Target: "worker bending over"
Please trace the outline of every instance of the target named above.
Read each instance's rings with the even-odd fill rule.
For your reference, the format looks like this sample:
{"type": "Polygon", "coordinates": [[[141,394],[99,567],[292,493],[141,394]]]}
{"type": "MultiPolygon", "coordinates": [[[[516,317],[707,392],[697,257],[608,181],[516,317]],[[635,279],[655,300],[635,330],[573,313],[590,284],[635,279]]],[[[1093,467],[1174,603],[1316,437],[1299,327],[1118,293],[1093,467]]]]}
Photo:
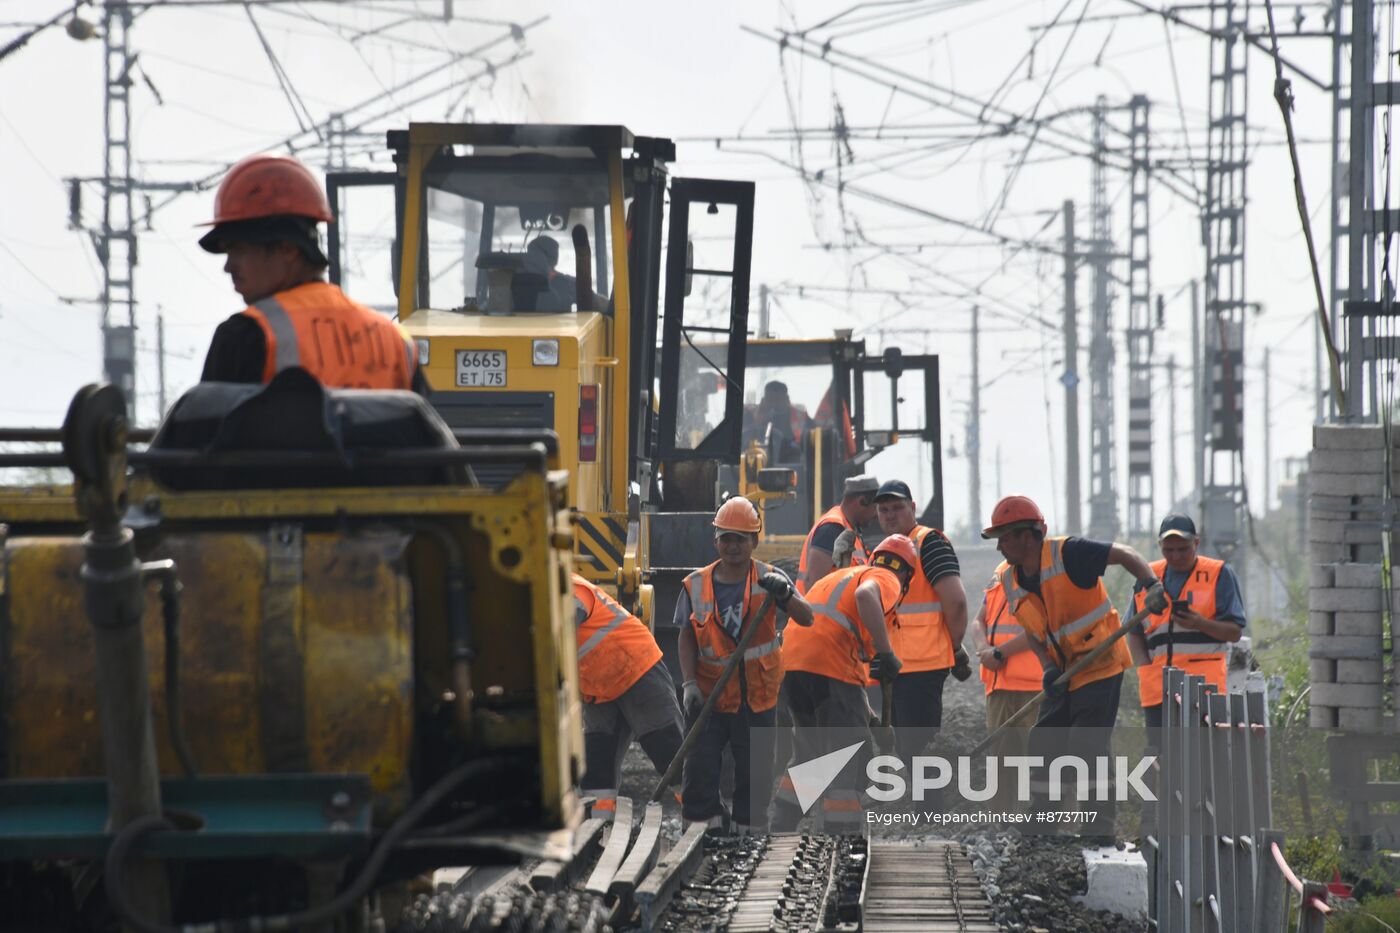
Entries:
{"type": "Polygon", "coordinates": [[[208,352],[201,379],[206,382],[267,383],[281,370],[300,366],[328,388],[415,389],[426,395],[426,385],[417,369],[417,356],[413,343],[392,319],[348,298],[338,287],[323,281],[328,262],[321,249],[317,223],[332,221],[329,204],[319,181],[302,163],[286,155],[263,154],[245,158],[232,167],[217,190],[212,228],[198,242],[207,252],[226,255],[224,270],[248,307],[219,324],[208,352]]]}
{"type": "Polygon", "coordinates": [[[572,575],[576,616],[579,683],[584,706],[585,773],[580,786],[584,794],[596,798],[593,814],[611,820],[616,808],[617,787],[624,757],[634,734],[659,774],[664,774],[678,752],[682,741],[681,720],[674,684],[651,630],[596,585],[577,574],[572,575]]]}
{"type": "MultiPolygon", "coordinates": [[[[891,644],[889,630],[918,566],[918,554],[911,540],[902,535],[890,535],[872,552],[870,565],[841,569],[822,578],[805,595],[815,617],[810,628],[788,628],[784,634],[784,663],[786,670],[779,701],[790,714],[793,726],[792,758],[778,785],[774,831],[793,831],[803,815],[789,769],[837,750],[853,740],[835,729],[856,730],[869,739],[870,711],[865,692],[868,674],[882,684],[894,682],[902,665],[891,644]]],[[[866,755],[856,754],[822,795],[822,818],[829,832],[857,832],[864,818],[860,801],[866,755]]]]}
{"type": "Polygon", "coordinates": [[[890,479],[879,488],[875,501],[882,532],[907,536],[913,543],[919,555],[908,591],[900,605],[890,640],[902,666],[893,688],[893,723],[897,728],[900,755],[907,758],[920,753],[941,726],[943,689],[949,673],[956,671],[963,680],[971,675],[968,656],[961,646],[967,622],[967,602],[956,552],[946,536],[939,530],[918,524],[912,495],[906,482],[890,479]]]}
{"type": "MultiPolygon", "coordinates": [[[[994,573],[984,587],[981,604],[975,623],[971,626],[974,647],[979,657],[979,671],[986,696],[986,720],[989,731],[996,731],[1028,703],[1036,704],[1021,723],[1010,726],[1000,732],[985,752],[1003,762],[1011,756],[1027,755],[1029,730],[1039,711],[1039,701],[1042,682],[1042,667],[1029,638],[1007,606],[1006,597],[998,575],[994,573]]],[[[997,794],[985,807],[992,812],[1010,812],[1020,808],[1014,792],[1014,771],[1002,770],[998,783],[997,794]]]]}
{"type": "MultiPolygon", "coordinates": [[[[1199,539],[1193,519],[1186,515],[1174,512],[1164,518],[1159,528],[1159,546],[1163,559],[1151,563],[1152,571],[1161,578],[1167,596],[1173,601],[1170,607],[1152,615],[1144,627],[1127,635],[1138,668],[1139,690],[1148,729],[1158,729],[1162,725],[1163,669],[1170,665],[1184,670],[1186,674],[1202,676],[1222,694],[1226,692],[1226,672],[1230,645],[1240,639],[1246,621],[1237,578],[1224,561],[1199,555],[1199,539]]],[[[1135,593],[1135,605],[1140,611],[1148,595],[1140,586],[1135,593]]]]}
{"type": "Polygon", "coordinates": [[[867,556],[858,534],[860,528],[876,517],[874,500],[880,484],[873,476],[861,475],[844,480],[842,501],[821,516],[807,535],[800,553],[798,591],[804,594],[818,581],[835,569],[832,553],[837,540],[846,529],[854,532],[854,550],[850,559],[852,565],[863,565],[867,563],[867,556]]]}
{"type": "MultiPolygon", "coordinates": [[[[1102,577],[1109,564],[1123,567],[1147,589],[1146,602],[1158,612],[1167,605],[1161,585],[1147,561],[1128,545],[1071,537],[1048,537],[1044,517],[1032,499],[1012,495],[998,502],[982,537],[995,540],[1004,560],[997,570],[1009,610],[1032,637],[1031,646],[1042,663],[1045,696],[1030,740],[1033,756],[1039,742],[1052,759],[1068,740],[1077,754],[1090,758],[1108,753],[1108,736],[1116,721],[1124,671],[1131,665],[1128,649],[1121,640],[1063,685],[1056,685],[1060,675],[1118,630],[1120,620],[1110,601],[1102,577]],[[1069,734],[1054,732],[1058,729],[1075,730],[1069,734]]],[[[1099,836],[1111,835],[1114,811],[1111,800],[1102,803],[1093,830],[1099,836]]]]}
{"type": "Polygon", "coordinates": [[[765,563],[751,558],[762,528],[758,511],[747,498],[733,497],[721,505],[713,521],[715,549],[720,559],[686,576],[673,617],[679,630],[678,651],[687,727],[691,729],[745,630],[758,626],[736,670],[721,691],[700,734],[685,761],[682,791],[683,819],[722,826],[726,812],[720,796],[720,780],[725,748],[730,748],[734,763],[733,830],[744,834],[765,823],[772,778],[772,757],[762,754],[752,761],[750,729],[775,727],[775,709],[784,671],[778,624],[779,612],[803,627],[812,624],[812,611],[786,575],[765,563]],[[767,594],[773,597],[766,611],[759,615],[767,594]]]}

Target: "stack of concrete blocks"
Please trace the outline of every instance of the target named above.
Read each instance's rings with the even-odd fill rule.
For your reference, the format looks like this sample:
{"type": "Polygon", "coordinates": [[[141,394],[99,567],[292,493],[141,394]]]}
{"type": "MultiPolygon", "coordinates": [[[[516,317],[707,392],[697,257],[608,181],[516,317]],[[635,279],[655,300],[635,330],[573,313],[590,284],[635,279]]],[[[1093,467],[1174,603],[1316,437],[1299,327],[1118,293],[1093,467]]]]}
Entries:
{"type": "MultiPolygon", "coordinates": [[[[1310,470],[1309,530],[1310,564],[1309,620],[1311,684],[1310,719],[1312,726],[1370,733],[1395,731],[1396,718],[1386,712],[1386,696],[1400,682],[1393,654],[1385,651],[1383,604],[1388,596],[1392,619],[1400,618],[1400,589],[1382,590],[1383,533],[1384,483],[1387,464],[1384,433],[1379,425],[1316,425],[1310,470]]],[[[1400,446],[1391,453],[1394,488],[1400,492],[1400,446]]]]}

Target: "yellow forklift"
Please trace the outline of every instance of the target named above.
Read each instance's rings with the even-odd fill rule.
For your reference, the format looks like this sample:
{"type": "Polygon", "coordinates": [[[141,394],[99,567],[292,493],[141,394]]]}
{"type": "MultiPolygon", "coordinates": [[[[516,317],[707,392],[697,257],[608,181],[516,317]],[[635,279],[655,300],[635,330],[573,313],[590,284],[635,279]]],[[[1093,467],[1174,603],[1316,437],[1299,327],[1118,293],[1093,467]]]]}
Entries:
{"type": "Polygon", "coordinates": [[[420,363],[433,389],[429,400],[450,426],[480,431],[549,429],[557,435],[574,513],[575,570],[613,590],[622,603],[650,625],[653,618],[652,551],[660,538],[682,528],[702,545],[685,559],[702,563],[712,559],[709,523],[720,496],[719,467],[738,462],[741,437],[754,189],[753,183],[667,177],[675,146],[667,139],[636,136],[622,126],[412,124],[387,136],[395,171],[330,173],[327,188],[337,219],[328,230],[331,281],[366,263],[352,251],[366,240],[343,215],[346,196],[366,187],[392,187],[395,225],[391,258],[397,317],[417,343],[420,363]]]}

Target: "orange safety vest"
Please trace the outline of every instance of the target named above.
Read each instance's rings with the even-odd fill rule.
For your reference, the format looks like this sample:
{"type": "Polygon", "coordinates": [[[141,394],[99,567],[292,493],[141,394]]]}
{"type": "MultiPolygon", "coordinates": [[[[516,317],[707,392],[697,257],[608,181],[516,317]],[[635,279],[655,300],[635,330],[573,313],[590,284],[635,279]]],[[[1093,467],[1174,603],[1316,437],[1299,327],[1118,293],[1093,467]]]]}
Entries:
{"type": "MultiPolygon", "coordinates": [[[[1041,690],[1043,673],[1039,660],[1032,650],[1025,650],[1012,655],[1006,655],[1004,665],[1000,670],[992,671],[984,666],[980,668],[980,675],[985,687],[985,693],[989,694],[995,690],[1035,692],[1041,690]]],[[[1025,632],[1014,615],[1007,611],[1007,602],[999,580],[995,579],[984,591],[983,616],[987,629],[987,641],[993,647],[1001,647],[1025,632]]]]}
{"type": "Polygon", "coordinates": [[[864,687],[868,679],[868,664],[875,652],[871,636],[860,619],[856,601],[856,591],[865,580],[875,580],[881,589],[887,627],[891,627],[902,596],[898,579],[893,571],[882,567],[860,566],[836,570],[815,583],[806,597],[814,613],[814,623],[808,627],[789,625],[784,629],[783,658],[785,670],[809,672],[864,687]]]}
{"type": "MultiPolygon", "coordinates": [[[[1202,676],[1221,693],[1225,692],[1227,660],[1231,645],[1199,632],[1179,629],[1170,623],[1171,606],[1164,612],[1151,616],[1143,628],[1150,656],[1150,663],[1137,668],[1141,700],[1144,707],[1160,705],[1163,700],[1163,669],[1169,665],[1182,669],[1189,675],[1202,676]]],[[[1195,612],[1208,619],[1214,619],[1216,610],[1216,585],[1224,565],[1222,560],[1199,556],[1176,599],[1188,601],[1195,612]]],[[[1151,566],[1158,579],[1162,578],[1166,568],[1166,560],[1157,560],[1151,566]]],[[[1139,611],[1145,606],[1146,592],[1137,592],[1134,604],[1139,611]]]]}
{"type": "Polygon", "coordinates": [[[663,657],[651,631],[600,588],[578,574],[572,574],[575,604],[583,610],[585,617],[577,626],[577,657],[581,694],[586,703],[603,703],[615,700],[629,689],[663,657]]]}
{"type": "MultiPolygon", "coordinates": [[[[941,600],[933,584],[928,581],[921,565],[915,571],[906,595],[898,608],[895,628],[890,632],[893,650],[903,664],[901,673],[943,670],[954,666],[954,649],[941,609],[941,600]]],[[[909,535],[915,546],[916,552],[921,554],[923,541],[929,533],[946,538],[941,531],[916,524],[909,535]]]]}
{"type": "MultiPolygon", "coordinates": [[[[822,525],[831,522],[836,522],[844,529],[851,529],[852,525],[847,519],[839,504],[830,509],[819,518],[807,535],[800,553],[798,576],[795,586],[800,594],[806,595],[805,577],[808,565],[809,553],[816,530],[822,525]]],[[[863,544],[857,532],[851,566],[865,565],[868,559],[863,544]]]]}
{"type": "Polygon", "coordinates": [[[257,323],[264,334],[266,352],[262,382],[269,382],[278,372],[293,367],[302,367],[328,388],[411,389],[417,358],[414,345],[391,319],[347,297],[337,286],[318,281],[297,286],[254,303],[241,312],[257,323]]]}
{"type": "MultiPolygon", "coordinates": [[[[742,608],[744,627],[755,625],[759,627],[745,651],[743,663],[727,683],[714,708],[717,712],[732,713],[739,711],[742,696],[750,709],[759,712],[775,708],[783,674],[781,641],[776,628],[777,607],[773,604],[761,618],[750,619],[750,606],[760,606],[767,593],[758,584],[759,577],[774,570],[770,565],[753,559],[748,576],[748,586],[742,608]]],[[[714,570],[719,565],[717,561],[688,575],[683,582],[692,609],[690,619],[699,650],[696,681],[703,694],[708,697],[737,644],[721,622],[714,592],[714,570]]]]}
{"type": "MultiPolygon", "coordinates": [[[[1015,567],[1003,562],[998,570],[1007,604],[1021,625],[1047,644],[1048,655],[1064,671],[1119,628],[1119,617],[1112,605],[1101,578],[1089,589],[1080,588],[1070,580],[1063,562],[1062,549],[1065,536],[1044,539],[1040,563],[1038,596],[1022,588],[1018,582],[1015,567]]],[[[1113,648],[1091,665],[1073,676],[1069,685],[1071,690],[1118,674],[1132,666],[1126,645],[1120,639],[1113,648]]]]}

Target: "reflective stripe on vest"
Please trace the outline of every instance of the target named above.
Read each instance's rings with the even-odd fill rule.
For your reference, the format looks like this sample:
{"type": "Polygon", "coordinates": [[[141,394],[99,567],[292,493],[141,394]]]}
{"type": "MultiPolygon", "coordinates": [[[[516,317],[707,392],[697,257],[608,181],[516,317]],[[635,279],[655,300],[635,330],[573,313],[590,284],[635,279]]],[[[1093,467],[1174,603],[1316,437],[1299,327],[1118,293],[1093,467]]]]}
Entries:
{"type": "Polygon", "coordinates": [[[286,310],[275,296],[270,296],[256,302],[252,305],[261,312],[273,334],[276,346],[274,364],[276,372],[301,365],[299,346],[295,328],[286,310]]]}
{"type": "Polygon", "coordinates": [[[782,648],[776,624],[777,608],[772,603],[762,615],[753,615],[768,601],[768,595],[758,582],[762,575],[775,571],[771,565],[755,560],[750,563],[747,589],[740,607],[741,618],[738,631],[730,632],[721,621],[716,599],[714,575],[718,561],[688,575],[682,584],[691,604],[690,626],[698,648],[696,678],[698,686],[707,697],[717,688],[719,678],[749,626],[757,626],[751,637],[756,640],[746,647],[735,676],[724,685],[715,701],[715,712],[736,713],[743,703],[758,713],[776,706],[783,673],[780,658],[764,661],[782,648]]]}
{"type": "Polygon", "coordinates": [[[612,614],[608,622],[591,634],[578,648],[577,657],[581,660],[601,644],[604,639],[630,618],[631,614],[619,606],[614,607],[608,606],[612,614]]]}
{"type": "Polygon", "coordinates": [[[824,615],[837,623],[861,642],[861,627],[844,612],[839,607],[840,600],[852,582],[853,577],[848,577],[838,583],[829,596],[827,602],[811,605],[813,612],[824,615]]]}

